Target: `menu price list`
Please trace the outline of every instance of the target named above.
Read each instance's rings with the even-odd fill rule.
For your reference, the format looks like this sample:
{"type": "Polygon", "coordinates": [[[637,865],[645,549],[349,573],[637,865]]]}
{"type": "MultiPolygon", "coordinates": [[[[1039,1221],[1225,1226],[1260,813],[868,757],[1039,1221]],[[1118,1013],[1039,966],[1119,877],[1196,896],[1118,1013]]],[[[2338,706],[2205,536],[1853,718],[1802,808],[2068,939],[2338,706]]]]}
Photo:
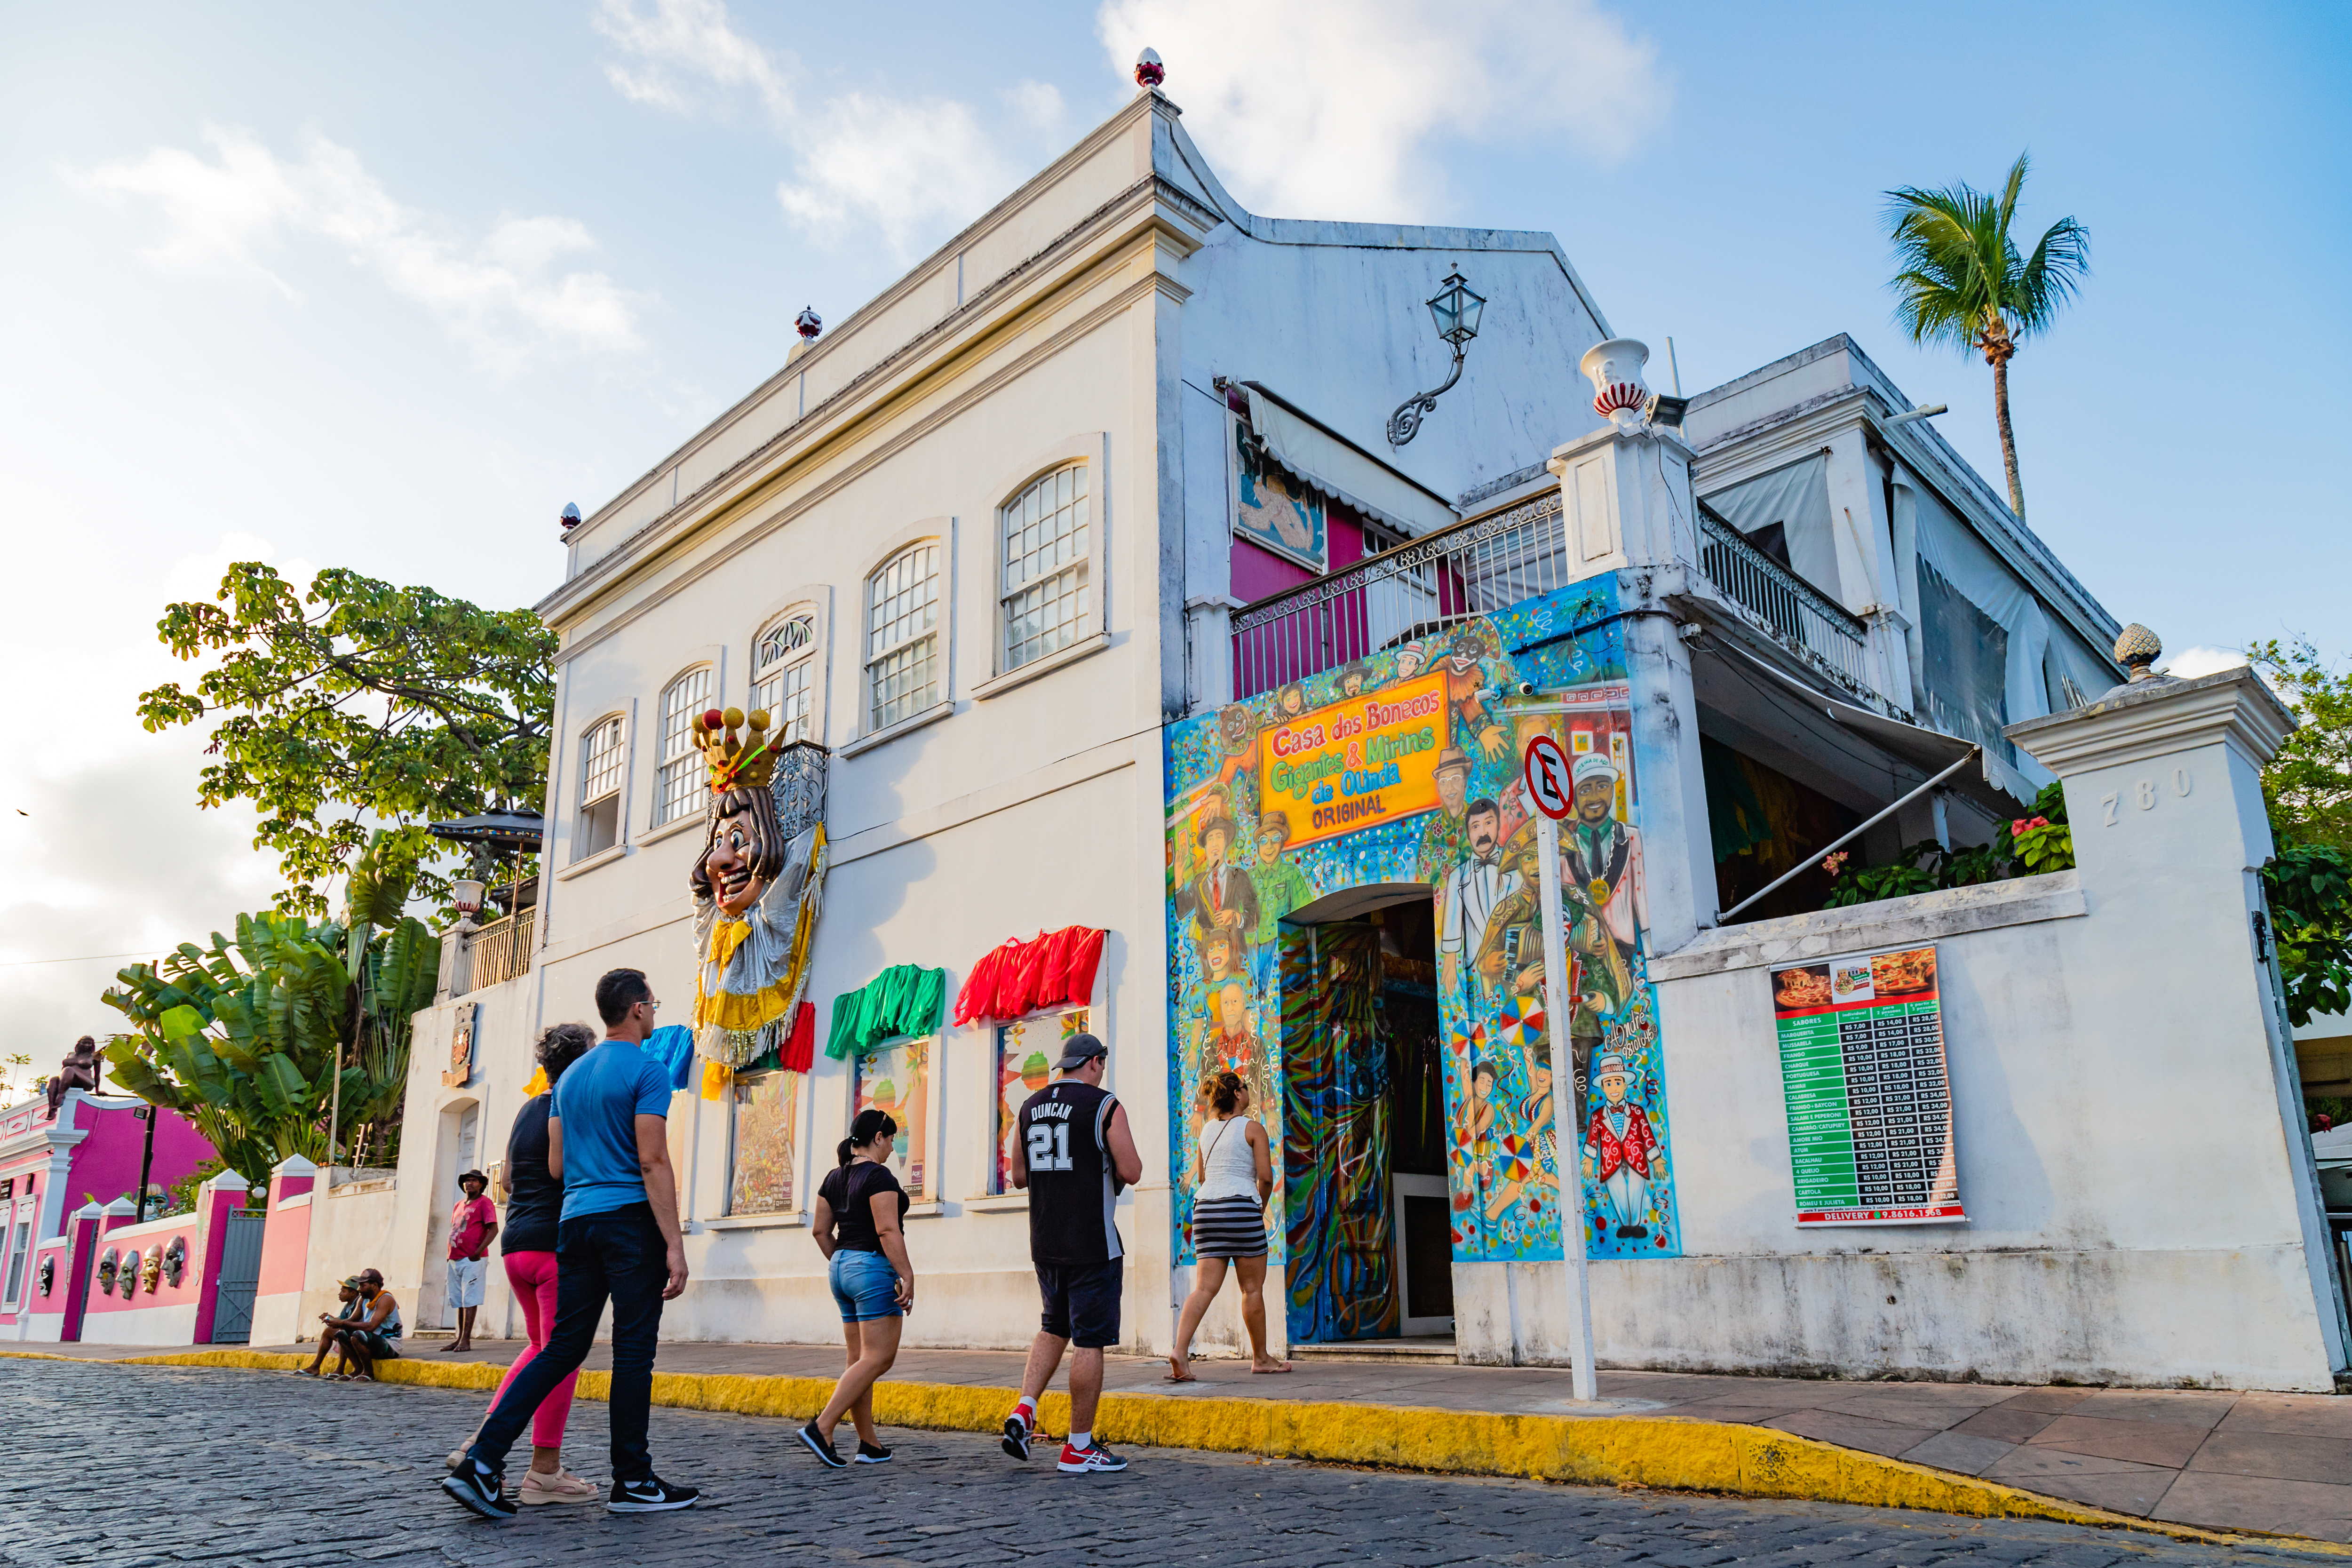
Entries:
{"type": "Polygon", "coordinates": [[[1773,971],[1771,976],[1790,1135],[1797,1222],[1801,1226],[1960,1222],[1967,1218],[1958,1194],[1948,1086],[1932,947],[1773,971]]]}

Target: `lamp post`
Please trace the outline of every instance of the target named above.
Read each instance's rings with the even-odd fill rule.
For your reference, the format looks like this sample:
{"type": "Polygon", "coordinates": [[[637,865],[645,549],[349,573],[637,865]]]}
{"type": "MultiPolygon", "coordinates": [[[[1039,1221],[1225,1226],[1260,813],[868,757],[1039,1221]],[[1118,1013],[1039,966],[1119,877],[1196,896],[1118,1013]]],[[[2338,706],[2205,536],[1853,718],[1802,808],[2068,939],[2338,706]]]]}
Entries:
{"type": "Polygon", "coordinates": [[[1412,441],[1424,416],[1435,409],[1436,399],[1456,384],[1462,373],[1466,343],[1477,334],[1485,299],[1471,290],[1457,269],[1444,279],[1439,293],[1426,302],[1442,340],[1454,346],[1452,370],[1444,382],[1432,391],[1414,395],[1394,411],[1387,423],[1386,437],[1391,447],[1401,447],[1412,441]]]}

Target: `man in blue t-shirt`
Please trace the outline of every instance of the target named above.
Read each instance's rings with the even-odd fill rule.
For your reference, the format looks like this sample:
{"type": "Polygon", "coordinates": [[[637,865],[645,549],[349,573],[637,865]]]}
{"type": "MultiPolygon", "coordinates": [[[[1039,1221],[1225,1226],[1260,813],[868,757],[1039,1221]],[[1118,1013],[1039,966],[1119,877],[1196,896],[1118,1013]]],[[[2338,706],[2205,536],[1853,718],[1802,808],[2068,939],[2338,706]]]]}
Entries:
{"type": "Polygon", "coordinates": [[[608,1037],[567,1068],[557,1084],[549,1127],[549,1170],[564,1186],[557,1243],[558,1303],[547,1346],[513,1378],[442,1488],[460,1503],[487,1519],[510,1519],[518,1508],[502,1494],[503,1464],[509,1450],[548,1393],[583,1363],[609,1298],[613,1310],[610,1412],[614,1479],[607,1510],[621,1513],[664,1511],[693,1505],[698,1490],[661,1481],[652,1471],[647,1443],[651,1382],[662,1303],[680,1294],[688,1279],[665,1126],[672,1092],[668,1069],[643,1048],[659,1007],[642,972],[622,968],[602,977],[594,995],[608,1037]]]}

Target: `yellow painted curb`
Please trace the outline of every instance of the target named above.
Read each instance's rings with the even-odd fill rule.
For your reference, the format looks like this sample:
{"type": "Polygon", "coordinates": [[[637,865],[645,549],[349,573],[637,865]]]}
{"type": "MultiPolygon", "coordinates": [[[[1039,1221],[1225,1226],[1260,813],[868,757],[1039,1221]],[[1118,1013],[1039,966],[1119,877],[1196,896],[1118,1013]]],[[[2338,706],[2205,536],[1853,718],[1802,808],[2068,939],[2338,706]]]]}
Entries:
{"type": "MultiPolygon", "coordinates": [[[[1114,1394],[1101,1399],[1096,1428],[1106,1441],[1444,1473],[1513,1477],[1585,1485],[1625,1485],[1915,1510],[1970,1517],[2030,1519],[2142,1531],[2211,1544],[2293,1542],[2296,1550],[2352,1556],[2352,1547],[2305,1538],[2216,1532],[2089,1508],[2011,1487],[1748,1425],[1634,1417],[1562,1417],[1350,1404],[1114,1394]]],[[[651,1397],[659,1405],[804,1421],[822,1409],[835,1384],[824,1378],[656,1373],[651,1397]]],[[[1016,1394],[1013,1390],[885,1380],[874,1386],[875,1417],[881,1425],[933,1430],[996,1432],[1016,1394]]],[[[404,1358],[376,1363],[381,1383],[489,1392],[503,1379],[506,1367],[484,1363],[436,1363],[404,1358]]],[[[236,1350],[206,1350],[125,1358],[107,1364],[292,1370],[309,1363],[304,1356],[236,1350]]],[[[1048,1393],[1039,1404],[1040,1430],[1066,1431],[1067,1395],[1048,1393]]],[[[609,1373],[582,1372],[575,1394],[594,1401],[609,1397],[609,1373]]],[[[0,1357],[75,1360],[59,1353],[0,1350],[0,1357]]]]}

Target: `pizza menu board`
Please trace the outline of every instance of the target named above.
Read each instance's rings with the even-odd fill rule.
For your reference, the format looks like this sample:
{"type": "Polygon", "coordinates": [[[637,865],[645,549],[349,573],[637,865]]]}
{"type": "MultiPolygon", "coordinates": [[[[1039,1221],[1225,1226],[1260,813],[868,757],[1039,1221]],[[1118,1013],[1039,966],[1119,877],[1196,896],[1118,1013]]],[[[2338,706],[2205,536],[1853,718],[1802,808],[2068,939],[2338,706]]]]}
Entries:
{"type": "Polygon", "coordinates": [[[1790,1135],[1799,1226],[1961,1223],[1967,1218],[1958,1197],[1949,1088],[1941,1027],[1935,948],[1928,946],[1772,970],[1770,980],[1790,1135]]]}

